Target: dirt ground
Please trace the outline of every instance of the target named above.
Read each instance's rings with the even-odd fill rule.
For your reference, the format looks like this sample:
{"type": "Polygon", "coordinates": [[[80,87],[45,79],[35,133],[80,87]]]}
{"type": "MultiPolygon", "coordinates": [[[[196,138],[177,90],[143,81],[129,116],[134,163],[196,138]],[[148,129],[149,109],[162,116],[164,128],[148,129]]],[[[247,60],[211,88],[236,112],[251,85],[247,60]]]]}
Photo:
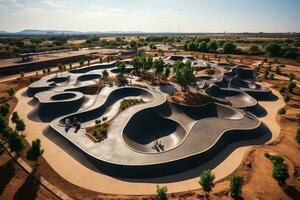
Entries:
{"type": "MultiPolygon", "coordinates": [[[[300,127],[300,124],[296,122],[296,116],[300,116],[300,89],[298,88],[292,93],[290,93],[291,99],[286,105],[287,114],[276,117],[281,129],[280,137],[275,141],[269,144],[257,146],[253,148],[246,154],[242,163],[235,173],[242,176],[244,182],[242,194],[244,199],[300,199],[300,147],[295,140],[296,129],[300,127]],[[272,162],[264,156],[265,152],[278,154],[282,155],[288,167],[290,177],[287,181],[284,187],[279,185],[272,177],[272,162]]],[[[26,172],[12,161],[9,155],[4,151],[0,151],[0,199],[12,199],[15,197],[23,197],[21,199],[56,199],[51,193],[32,179],[26,172]]],[[[153,196],[129,196],[119,195],[99,194],[76,186],[68,182],[55,172],[42,157],[39,162],[38,173],[42,175],[46,180],[74,199],[153,199],[153,196]]],[[[0,84],[0,95],[1,101],[8,100],[12,110],[18,101],[14,98],[10,99],[5,91],[12,86],[15,91],[26,86],[31,82],[29,78],[25,78],[14,81],[5,82],[0,84]]],[[[227,178],[217,182],[210,195],[210,199],[231,199],[229,195],[229,180],[227,178]]],[[[179,193],[169,194],[169,199],[204,199],[204,192],[200,189],[196,190],[179,193]]],[[[285,80],[276,79],[274,80],[264,80],[276,86],[273,88],[277,90],[286,85],[285,80]]],[[[243,59],[244,64],[253,64],[257,60],[243,59]]],[[[297,67],[293,67],[289,69],[298,71],[297,67]]],[[[35,163],[28,163],[32,165],[35,163]]]]}

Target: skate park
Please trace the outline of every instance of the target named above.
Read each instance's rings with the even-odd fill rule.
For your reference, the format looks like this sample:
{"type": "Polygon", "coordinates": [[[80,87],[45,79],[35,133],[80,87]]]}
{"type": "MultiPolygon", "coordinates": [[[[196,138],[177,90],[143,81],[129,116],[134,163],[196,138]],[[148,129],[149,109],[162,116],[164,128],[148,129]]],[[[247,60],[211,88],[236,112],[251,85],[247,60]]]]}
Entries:
{"type": "MultiPolygon", "coordinates": [[[[117,86],[106,86],[98,91],[96,95],[86,95],[81,88],[96,84],[101,78],[102,71],[106,70],[111,74],[117,74],[118,70],[115,66],[115,62],[111,62],[74,69],[65,74],[48,75],[30,85],[27,90],[27,95],[33,98],[38,102],[33,115],[38,115],[43,122],[43,115],[50,116],[46,120],[51,129],[62,136],[80,151],[84,152],[89,160],[94,163],[98,163],[102,171],[113,176],[129,178],[135,178],[156,177],[162,175],[179,173],[198,166],[216,156],[225,146],[237,141],[252,139],[262,136],[268,128],[254,115],[245,109],[257,106],[257,100],[243,90],[223,82],[229,78],[224,73],[217,77],[209,76],[197,77],[196,81],[203,81],[207,82],[204,88],[198,92],[214,98],[216,101],[197,106],[177,103],[168,101],[166,93],[162,92],[160,87],[151,87],[146,85],[142,87],[130,86],[121,87],[117,86]],[[100,142],[95,142],[89,139],[86,134],[86,127],[95,125],[95,120],[103,118],[105,116],[110,122],[106,138],[100,142]],[[136,98],[141,99],[143,103],[129,108],[122,112],[116,111],[121,101],[129,98],[136,98]],[[80,120],[80,128],[66,130],[66,122],[75,119],[80,120]]],[[[235,73],[240,66],[234,66],[231,72],[235,78],[240,78],[244,68],[247,70],[246,75],[250,85],[253,71],[244,67],[239,74],[235,73]]],[[[260,90],[261,86],[248,89],[257,92],[265,91],[270,92],[269,90],[260,90]]],[[[128,64],[126,73],[131,73],[132,67],[128,64]]],[[[180,88],[175,83],[174,88],[180,88]]],[[[191,57],[186,56],[192,60],[197,60],[191,57]]],[[[238,84],[246,88],[245,84],[238,84]]]]}

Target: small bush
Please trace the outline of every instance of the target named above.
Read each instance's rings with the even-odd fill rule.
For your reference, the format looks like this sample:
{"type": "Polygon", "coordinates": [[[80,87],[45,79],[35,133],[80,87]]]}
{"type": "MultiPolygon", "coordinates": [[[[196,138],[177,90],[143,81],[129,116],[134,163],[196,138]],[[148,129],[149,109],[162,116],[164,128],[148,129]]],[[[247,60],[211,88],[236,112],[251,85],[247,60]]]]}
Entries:
{"type": "Polygon", "coordinates": [[[288,94],[284,94],[283,98],[285,102],[288,102],[290,100],[290,96],[288,94]]]}
{"type": "Polygon", "coordinates": [[[287,178],[289,178],[288,170],[286,164],[285,166],[284,161],[283,157],[282,157],[278,155],[272,155],[268,158],[272,161],[273,165],[272,177],[278,181],[278,182],[283,183],[284,183],[287,178]]]}
{"type": "Polygon", "coordinates": [[[107,119],[107,117],[105,115],[103,118],[102,116],[102,121],[106,121],[107,119]]]}
{"type": "Polygon", "coordinates": [[[210,171],[212,170],[207,170],[205,171],[201,174],[199,183],[205,192],[210,192],[214,186],[213,182],[215,178],[215,175],[210,171]]]}
{"type": "Polygon", "coordinates": [[[101,123],[101,119],[97,119],[96,121],[95,119],[95,124],[100,124],[101,123]]]}
{"type": "Polygon", "coordinates": [[[243,181],[242,177],[238,176],[232,176],[230,179],[230,195],[235,198],[236,198],[240,197],[242,190],[243,181]]]}
{"type": "Polygon", "coordinates": [[[157,186],[156,194],[154,198],[156,200],[166,200],[168,199],[167,194],[167,188],[166,186],[159,188],[161,187],[157,186]]]}
{"type": "Polygon", "coordinates": [[[282,115],[285,114],[286,114],[286,109],[285,108],[281,108],[278,110],[278,114],[282,115]]]}

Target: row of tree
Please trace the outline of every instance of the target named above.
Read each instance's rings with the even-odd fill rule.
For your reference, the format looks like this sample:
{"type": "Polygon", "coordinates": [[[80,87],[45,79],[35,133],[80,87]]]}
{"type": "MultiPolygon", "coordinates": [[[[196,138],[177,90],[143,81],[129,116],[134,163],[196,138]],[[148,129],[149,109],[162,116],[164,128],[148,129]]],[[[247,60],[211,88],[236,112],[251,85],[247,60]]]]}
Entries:
{"type": "MultiPolygon", "coordinates": [[[[7,116],[9,112],[7,112],[7,107],[9,111],[9,107],[8,104],[1,104],[0,108],[2,108],[2,112],[0,114],[0,130],[2,142],[2,145],[8,144],[9,148],[10,148],[11,152],[15,152],[17,156],[18,156],[25,147],[24,143],[24,139],[23,130],[24,132],[26,126],[25,125],[24,121],[19,116],[17,112],[13,112],[11,120],[14,125],[15,123],[15,127],[14,131],[11,127],[9,127],[6,121],[7,116]]],[[[40,155],[41,156],[42,155],[44,151],[41,147],[41,141],[38,139],[34,139],[30,147],[26,153],[26,158],[31,161],[37,161],[40,155]]]]}

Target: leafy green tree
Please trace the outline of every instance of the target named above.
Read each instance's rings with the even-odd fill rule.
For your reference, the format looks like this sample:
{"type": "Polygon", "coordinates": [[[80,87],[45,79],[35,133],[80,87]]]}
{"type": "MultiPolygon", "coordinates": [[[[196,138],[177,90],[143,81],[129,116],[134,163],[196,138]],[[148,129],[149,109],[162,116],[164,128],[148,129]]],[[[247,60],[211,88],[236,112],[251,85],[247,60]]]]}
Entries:
{"type": "Polygon", "coordinates": [[[274,56],[278,55],[281,49],[281,46],[275,43],[270,43],[265,46],[265,50],[269,55],[274,56]]]}
{"type": "Polygon", "coordinates": [[[198,46],[198,50],[201,52],[207,52],[208,50],[207,43],[205,41],[201,41],[203,42],[200,42],[198,46]]]}
{"type": "Polygon", "coordinates": [[[13,133],[12,131],[9,137],[8,143],[11,150],[11,152],[16,152],[14,153],[19,154],[23,149],[24,148],[23,137],[19,136],[17,132],[13,131],[13,133]]]}
{"type": "Polygon", "coordinates": [[[117,68],[119,72],[119,74],[124,75],[126,71],[126,67],[125,63],[120,61],[121,60],[117,60],[116,65],[117,68]]]}
{"type": "Polygon", "coordinates": [[[9,107],[10,107],[8,103],[4,103],[0,105],[0,115],[1,115],[5,117],[9,112],[9,107]]]}
{"type": "Polygon", "coordinates": [[[160,188],[158,185],[157,187],[156,194],[154,198],[156,200],[166,200],[168,199],[167,194],[167,188],[168,187],[164,186],[160,188]]]}
{"type": "Polygon", "coordinates": [[[16,130],[22,132],[25,130],[26,126],[23,120],[24,119],[20,119],[16,121],[16,130]]]}
{"type": "Polygon", "coordinates": [[[241,194],[242,190],[243,181],[242,177],[235,175],[233,176],[231,176],[230,181],[230,192],[231,196],[235,198],[239,198],[241,194]]]}
{"type": "Polygon", "coordinates": [[[286,165],[284,164],[284,160],[281,156],[277,155],[272,155],[268,158],[272,161],[273,165],[272,177],[278,181],[278,182],[283,183],[284,183],[287,178],[289,178],[288,170],[286,165]]]}
{"type": "Polygon", "coordinates": [[[293,80],[289,80],[287,83],[287,87],[290,92],[294,92],[293,91],[296,86],[296,82],[293,80]]]}
{"type": "Polygon", "coordinates": [[[197,43],[193,42],[189,42],[187,45],[187,50],[193,51],[197,51],[198,47],[197,43]]]}
{"type": "Polygon", "coordinates": [[[259,46],[257,45],[251,45],[249,49],[251,51],[259,51],[259,46]]]}
{"type": "Polygon", "coordinates": [[[41,143],[40,139],[37,139],[33,140],[30,148],[27,152],[26,156],[27,160],[34,161],[38,161],[39,155],[40,157],[43,153],[44,151],[45,150],[41,148],[41,143]]]}
{"type": "Polygon", "coordinates": [[[264,70],[264,78],[268,78],[270,73],[270,67],[266,67],[264,70]]]}
{"type": "Polygon", "coordinates": [[[215,178],[215,175],[211,172],[212,171],[208,169],[208,170],[205,171],[201,174],[199,183],[200,185],[206,193],[209,193],[212,189],[214,187],[214,183],[213,182],[215,178]]]}
{"type": "Polygon", "coordinates": [[[233,42],[229,41],[227,42],[225,42],[222,47],[223,48],[223,52],[226,54],[231,54],[235,52],[236,48],[236,46],[233,42]]]}
{"type": "Polygon", "coordinates": [[[147,57],[143,57],[142,60],[144,64],[143,65],[144,69],[143,67],[144,72],[145,72],[151,69],[152,68],[154,68],[154,64],[153,57],[151,56],[147,57]]]}
{"type": "Polygon", "coordinates": [[[0,115],[0,133],[4,132],[3,131],[7,126],[7,124],[4,117],[0,115]]]}
{"type": "Polygon", "coordinates": [[[108,74],[107,70],[105,70],[102,72],[102,76],[103,80],[107,80],[109,74],[108,74]]]}
{"type": "Polygon", "coordinates": [[[194,78],[194,70],[191,66],[189,62],[185,63],[179,63],[175,68],[175,75],[176,81],[180,84],[182,88],[186,88],[192,82],[194,78]]]}
{"type": "Polygon", "coordinates": [[[12,123],[17,123],[18,120],[20,120],[20,118],[17,112],[15,112],[17,111],[13,112],[12,117],[11,119],[12,123]]]}
{"type": "Polygon", "coordinates": [[[278,114],[282,114],[280,115],[286,114],[286,109],[285,108],[281,108],[278,110],[278,114]]]}
{"type": "Polygon", "coordinates": [[[7,92],[11,99],[13,96],[14,92],[13,88],[9,88],[7,91],[7,92]]]}
{"type": "Polygon", "coordinates": [[[160,75],[161,75],[164,69],[164,63],[162,59],[163,58],[158,58],[160,59],[156,59],[153,64],[153,68],[155,69],[155,74],[160,75]]]}
{"type": "Polygon", "coordinates": [[[140,59],[140,57],[136,57],[138,56],[135,57],[132,59],[131,64],[133,67],[135,72],[138,73],[139,73],[142,67],[140,59]]]}
{"type": "Polygon", "coordinates": [[[218,48],[218,44],[215,40],[211,40],[208,44],[208,49],[212,52],[216,52],[218,48]]]}
{"type": "Polygon", "coordinates": [[[167,79],[170,75],[170,68],[168,67],[166,67],[164,73],[164,74],[167,79]]]}

